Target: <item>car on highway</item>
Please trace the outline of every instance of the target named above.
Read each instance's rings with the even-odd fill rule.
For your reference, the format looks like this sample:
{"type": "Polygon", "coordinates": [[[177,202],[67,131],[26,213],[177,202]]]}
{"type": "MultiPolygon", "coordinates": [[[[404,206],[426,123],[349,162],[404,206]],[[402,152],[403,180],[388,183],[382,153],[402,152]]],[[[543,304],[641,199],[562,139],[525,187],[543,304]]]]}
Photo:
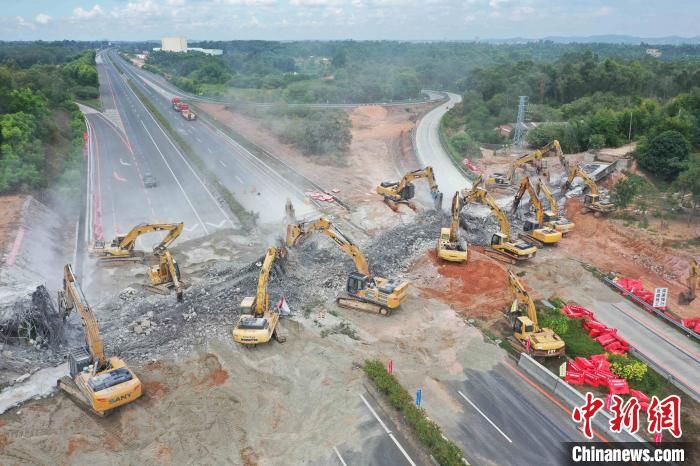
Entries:
{"type": "Polygon", "coordinates": [[[145,173],[143,177],[143,183],[146,188],[152,188],[157,187],[158,184],[156,178],[150,173],[145,173]]]}

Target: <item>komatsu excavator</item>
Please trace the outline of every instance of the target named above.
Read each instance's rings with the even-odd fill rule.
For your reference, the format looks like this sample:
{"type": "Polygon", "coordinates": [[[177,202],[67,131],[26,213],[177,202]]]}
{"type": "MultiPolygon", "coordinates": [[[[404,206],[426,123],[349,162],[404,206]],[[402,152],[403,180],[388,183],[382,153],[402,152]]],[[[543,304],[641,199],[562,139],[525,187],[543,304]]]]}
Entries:
{"type": "Polygon", "coordinates": [[[165,237],[154,249],[155,250],[166,248],[176,239],[180,236],[184,228],[184,223],[161,224],[157,223],[149,224],[145,223],[136,226],[125,235],[118,235],[108,247],[104,241],[96,241],[89,251],[91,255],[97,256],[99,263],[113,263],[135,261],[142,262],[144,257],[144,252],[139,250],[134,250],[137,238],[145,234],[160,231],[167,231],[168,233],[165,237]]]}
{"type": "Polygon", "coordinates": [[[524,349],[535,357],[558,357],[565,353],[565,342],[551,329],[539,327],[536,309],[534,302],[527,291],[512,271],[508,271],[509,288],[514,300],[507,317],[514,332],[515,343],[520,350],[524,349]],[[526,307],[526,315],[521,315],[520,306],[526,307]]]}
{"type": "Polygon", "coordinates": [[[558,157],[563,158],[563,154],[558,140],[554,140],[541,148],[531,153],[521,156],[510,164],[506,173],[495,173],[487,179],[487,185],[506,186],[511,186],[514,181],[514,176],[517,169],[529,163],[534,164],[538,174],[541,174],[545,168],[541,158],[548,156],[553,151],[558,157]]]}
{"type": "Polygon", "coordinates": [[[128,368],[123,360],[115,356],[106,357],[95,314],[88,303],[70,264],[64,266],[63,288],[58,294],[59,311],[65,320],[73,309],[77,309],[81,319],[85,335],[86,346],[68,353],[70,376],[65,376],[58,380],[57,386],[63,390],[80,406],[100,416],[104,416],[111,413],[113,409],[134,401],[142,395],[142,385],[134,373],[128,368]]]}
{"type": "Polygon", "coordinates": [[[459,192],[456,192],[452,200],[451,219],[451,226],[448,228],[441,228],[440,236],[437,243],[436,250],[437,256],[444,260],[452,262],[464,262],[468,259],[467,242],[458,238],[460,215],[462,205],[459,192]]]}
{"type": "Polygon", "coordinates": [[[609,213],[615,210],[615,205],[601,199],[598,188],[594,180],[582,169],[580,165],[573,165],[570,170],[568,177],[563,186],[561,191],[567,191],[576,177],[581,177],[582,179],[589,189],[589,193],[584,194],[584,204],[583,213],[590,211],[594,211],[597,215],[609,213]]]}
{"type": "Polygon", "coordinates": [[[575,223],[565,217],[559,215],[557,202],[548,185],[547,182],[538,177],[538,182],[536,188],[536,194],[543,193],[549,204],[549,209],[543,212],[543,225],[554,229],[561,232],[565,236],[575,229],[575,223]]]}
{"type": "Polygon", "coordinates": [[[485,253],[505,262],[513,264],[533,258],[536,255],[537,247],[526,241],[520,240],[513,242],[510,238],[510,224],[506,215],[500,208],[485,188],[476,186],[469,191],[463,191],[461,195],[465,204],[472,202],[486,205],[496,217],[499,222],[500,227],[500,231],[492,235],[490,249],[486,249],[485,253]]]}
{"type": "Polygon", "coordinates": [[[354,262],[356,271],[350,273],[346,286],[346,294],[337,297],[336,302],[341,307],[364,311],[388,316],[401,305],[407,295],[409,282],[377,277],[370,274],[367,260],[359,248],[353,241],[331,224],[328,219],[322,217],[315,221],[289,224],[287,228],[286,245],[291,248],[296,245],[304,237],[314,232],[319,232],[332,239],[354,262]]]}
{"type": "Polygon", "coordinates": [[[179,265],[173,257],[170,251],[167,248],[163,247],[154,251],[155,256],[158,258],[159,262],[157,265],[147,268],[147,272],[150,284],[145,286],[146,289],[158,293],[166,294],[169,291],[164,291],[163,288],[174,288],[176,292],[176,298],[179,303],[183,300],[183,293],[185,285],[181,280],[181,275],[179,265]]]}
{"type": "Polygon", "coordinates": [[[556,245],[562,238],[562,233],[548,226],[544,226],[544,210],[535,190],[529,180],[529,177],[525,176],[522,180],[513,202],[512,213],[516,213],[519,204],[526,191],[529,193],[531,205],[535,208],[536,216],[535,222],[528,220],[524,221],[523,229],[524,233],[519,236],[535,244],[540,247],[547,245],[556,245]]]}
{"type": "Polygon", "coordinates": [[[287,340],[280,334],[278,325],[280,317],[279,313],[269,307],[269,297],[267,286],[271,270],[276,261],[285,260],[287,251],[285,247],[269,247],[267,251],[260,270],[257,288],[256,297],[245,297],[240,306],[241,315],[238,322],[232,331],[234,341],[246,345],[254,345],[267,343],[273,338],[280,342],[287,340]]]}
{"type": "Polygon", "coordinates": [[[680,294],[679,298],[680,304],[686,305],[692,302],[696,297],[696,288],[697,290],[700,274],[700,265],[696,259],[691,259],[689,265],[689,275],[687,281],[688,290],[680,294]]]}
{"type": "Polygon", "coordinates": [[[383,181],[376,189],[377,194],[382,195],[386,204],[394,211],[398,211],[398,204],[405,204],[415,211],[415,205],[411,200],[415,195],[415,187],[412,181],[423,178],[428,180],[429,186],[435,209],[438,210],[442,208],[443,195],[439,190],[435,179],[433,170],[430,165],[422,169],[415,170],[405,174],[400,181],[383,181]]]}

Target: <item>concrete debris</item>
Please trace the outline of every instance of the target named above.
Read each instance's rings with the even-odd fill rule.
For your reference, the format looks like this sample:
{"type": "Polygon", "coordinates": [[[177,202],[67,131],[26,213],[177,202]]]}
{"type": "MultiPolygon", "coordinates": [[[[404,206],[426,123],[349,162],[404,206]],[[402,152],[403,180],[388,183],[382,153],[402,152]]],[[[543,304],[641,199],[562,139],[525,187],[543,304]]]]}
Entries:
{"type": "Polygon", "coordinates": [[[124,289],[119,293],[119,297],[123,300],[128,300],[132,298],[137,294],[137,290],[131,287],[128,287],[124,289]]]}

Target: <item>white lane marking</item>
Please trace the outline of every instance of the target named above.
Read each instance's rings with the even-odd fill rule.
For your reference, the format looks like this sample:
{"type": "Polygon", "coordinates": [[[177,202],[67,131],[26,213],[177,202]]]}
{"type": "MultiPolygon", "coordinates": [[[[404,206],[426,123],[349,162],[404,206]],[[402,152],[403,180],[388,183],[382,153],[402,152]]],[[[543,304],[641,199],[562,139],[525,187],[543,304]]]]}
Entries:
{"type": "Polygon", "coordinates": [[[226,164],[221,160],[218,160],[221,165],[225,168],[227,168],[226,164]]]}
{"type": "Polygon", "coordinates": [[[333,448],[338,458],[343,466],[347,466],[347,464],[342,457],[337,448],[337,447],[334,446],[333,448]]]}
{"type": "Polygon", "coordinates": [[[513,443],[511,439],[492,421],[470,400],[460,391],[458,390],[459,395],[469,403],[473,408],[477,410],[479,414],[483,417],[504,437],[509,441],[507,442],[513,443]]]}
{"type": "Polygon", "coordinates": [[[390,433],[389,436],[399,449],[402,453],[411,466],[417,466],[414,462],[410,457],[405,450],[397,440],[394,436],[393,433],[390,433]]]}
{"type": "Polygon", "coordinates": [[[213,154],[213,152],[211,148],[207,146],[207,148],[206,146],[208,152],[211,154],[213,154]]]}
{"type": "Polygon", "coordinates": [[[243,180],[237,175],[235,175],[236,180],[240,183],[243,184],[243,180]]]}
{"type": "Polygon", "coordinates": [[[201,139],[197,136],[195,136],[195,138],[200,144],[202,143],[201,139]]]}
{"type": "Polygon", "coordinates": [[[219,224],[215,224],[210,222],[205,222],[212,227],[217,228],[222,228],[222,227],[226,222],[228,220],[222,220],[219,224]]]}
{"type": "Polygon", "coordinates": [[[390,434],[391,432],[386,426],[362,394],[359,395],[359,396],[370,411],[382,427],[387,434],[390,434]]]}
{"type": "Polygon", "coordinates": [[[405,450],[400,444],[393,434],[387,427],[374,410],[362,394],[359,395],[359,396],[378,422],[396,445],[402,453],[411,466],[417,466],[410,457],[405,450]]]}
{"type": "MultiPolygon", "coordinates": [[[[165,157],[156,143],[151,134],[142,120],[139,120],[147,133],[153,144],[156,148],[164,162],[166,166],[171,173],[187,202],[196,216],[200,223],[204,223],[195,208],[179,180],[173,171],[170,165],[167,161],[165,157]]],[[[205,226],[203,225],[206,234],[209,233],[205,226]]]]}
{"type": "Polygon", "coordinates": [[[235,224],[219,204],[216,199],[203,182],[197,173],[192,167],[181,152],[174,143],[150,112],[140,100],[131,87],[127,84],[126,86],[142,106],[151,119],[160,130],[166,139],[175,150],[205,191],[220,211],[224,218],[228,220],[233,225],[235,224]]]}
{"type": "Polygon", "coordinates": [[[120,160],[120,164],[124,166],[131,166],[131,164],[122,160],[122,158],[118,159],[120,160]]]}
{"type": "Polygon", "coordinates": [[[191,232],[197,229],[199,225],[200,224],[196,223],[191,227],[184,227],[184,230],[187,232],[191,232]]]}

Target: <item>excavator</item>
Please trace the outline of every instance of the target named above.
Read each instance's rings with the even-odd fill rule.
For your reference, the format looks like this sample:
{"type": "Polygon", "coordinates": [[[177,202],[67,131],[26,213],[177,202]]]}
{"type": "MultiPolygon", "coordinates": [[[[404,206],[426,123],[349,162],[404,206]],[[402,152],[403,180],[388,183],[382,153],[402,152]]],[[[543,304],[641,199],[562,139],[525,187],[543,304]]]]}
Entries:
{"type": "Polygon", "coordinates": [[[142,395],[142,386],[140,381],[123,360],[115,356],[106,357],[95,314],[88,303],[70,264],[64,266],[63,289],[58,292],[59,311],[63,318],[67,318],[73,309],[77,309],[82,321],[85,334],[86,346],[70,352],[69,357],[70,376],[65,376],[58,380],[57,386],[64,391],[80,406],[101,417],[110,414],[117,407],[133,402],[142,395]]]}
{"type": "Polygon", "coordinates": [[[370,274],[367,260],[359,248],[352,240],[331,224],[328,219],[321,217],[315,221],[289,224],[287,228],[286,244],[290,248],[298,244],[301,239],[314,232],[319,232],[332,239],[354,262],[356,270],[350,273],[346,286],[346,294],[337,297],[336,302],[341,307],[388,316],[401,305],[407,295],[409,282],[377,277],[370,274]]]}
{"type": "Polygon", "coordinates": [[[443,195],[439,190],[435,179],[433,170],[430,165],[422,169],[415,170],[405,174],[400,181],[383,181],[376,189],[377,194],[382,195],[386,204],[394,211],[398,211],[398,204],[407,204],[411,209],[415,210],[416,206],[411,200],[415,195],[415,187],[412,181],[423,178],[428,180],[429,186],[435,209],[438,210],[442,208],[443,195]]]}
{"type": "Polygon", "coordinates": [[[449,228],[441,228],[440,236],[437,243],[436,250],[437,256],[442,259],[451,262],[464,262],[468,259],[467,242],[459,239],[458,235],[460,216],[462,206],[459,192],[456,192],[452,200],[451,219],[451,224],[449,228]]]}
{"type": "Polygon", "coordinates": [[[530,220],[526,220],[523,226],[523,233],[521,237],[526,240],[535,244],[540,247],[547,245],[556,245],[562,238],[562,233],[548,226],[544,226],[544,210],[535,190],[530,182],[529,177],[525,176],[522,180],[513,202],[512,213],[516,213],[519,204],[526,191],[529,193],[531,205],[535,208],[536,216],[535,223],[530,220]]]}
{"type": "Polygon", "coordinates": [[[690,303],[695,299],[696,295],[696,288],[697,290],[700,274],[700,265],[696,259],[691,259],[689,265],[689,275],[687,280],[688,290],[680,294],[679,298],[680,304],[686,305],[690,303]]]}
{"type": "Polygon", "coordinates": [[[278,325],[280,314],[269,308],[269,297],[267,288],[270,272],[275,262],[286,259],[286,247],[268,247],[259,275],[256,296],[254,297],[245,297],[240,304],[241,316],[238,322],[232,331],[233,340],[238,343],[246,345],[254,345],[267,343],[274,337],[278,342],[283,342],[287,339],[280,334],[278,325]]]}
{"type": "Polygon", "coordinates": [[[495,173],[487,179],[487,185],[508,186],[512,186],[516,169],[528,163],[534,163],[538,174],[542,172],[544,168],[542,162],[542,158],[553,152],[561,159],[563,158],[563,153],[558,139],[553,141],[533,152],[520,157],[510,164],[507,173],[495,173]]]}
{"type": "Polygon", "coordinates": [[[168,247],[174,240],[180,236],[184,228],[184,223],[144,223],[138,225],[124,235],[118,235],[108,247],[104,241],[96,241],[93,246],[89,251],[91,255],[98,257],[99,263],[113,263],[135,261],[142,262],[144,257],[144,252],[134,249],[138,237],[144,234],[160,231],[167,231],[168,233],[164,239],[153,249],[156,250],[168,247]]]}
{"type": "Polygon", "coordinates": [[[538,177],[538,182],[536,188],[536,194],[543,193],[549,204],[549,209],[543,212],[543,225],[554,229],[561,232],[565,236],[569,233],[574,230],[575,226],[574,222],[558,214],[558,207],[557,202],[546,182],[538,177]]]}
{"type": "Polygon", "coordinates": [[[537,247],[526,241],[520,240],[513,242],[510,238],[510,224],[506,215],[498,206],[486,189],[475,185],[470,191],[462,193],[463,202],[466,204],[471,202],[480,203],[489,207],[498,220],[500,227],[500,231],[492,235],[490,249],[486,249],[485,253],[505,262],[513,264],[533,258],[536,255],[537,247]]]}
{"type": "Polygon", "coordinates": [[[521,350],[525,349],[535,357],[558,357],[565,353],[565,342],[551,329],[539,327],[536,309],[534,302],[527,291],[510,269],[508,275],[509,288],[514,300],[507,317],[514,332],[515,341],[511,341],[517,349],[521,350]],[[526,307],[528,315],[521,315],[520,306],[526,307]]]}
{"type": "Polygon", "coordinates": [[[143,285],[147,290],[167,295],[168,291],[163,290],[164,285],[167,288],[171,287],[175,289],[176,293],[176,298],[179,303],[183,301],[184,284],[181,279],[180,269],[178,264],[169,250],[165,247],[155,249],[154,253],[160,262],[156,265],[148,268],[147,273],[151,285],[143,285]]]}
{"type": "Polygon", "coordinates": [[[600,196],[598,188],[594,180],[584,171],[580,165],[575,165],[570,168],[568,177],[563,186],[561,191],[567,191],[576,177],[581,177],[582,179],[589,189],[589,193],[584,195],[584,207],[582,212],[594,211],[596,215],[604,214],[612,212],[615,208],[614,204],[602,200],[600,196]]]}

